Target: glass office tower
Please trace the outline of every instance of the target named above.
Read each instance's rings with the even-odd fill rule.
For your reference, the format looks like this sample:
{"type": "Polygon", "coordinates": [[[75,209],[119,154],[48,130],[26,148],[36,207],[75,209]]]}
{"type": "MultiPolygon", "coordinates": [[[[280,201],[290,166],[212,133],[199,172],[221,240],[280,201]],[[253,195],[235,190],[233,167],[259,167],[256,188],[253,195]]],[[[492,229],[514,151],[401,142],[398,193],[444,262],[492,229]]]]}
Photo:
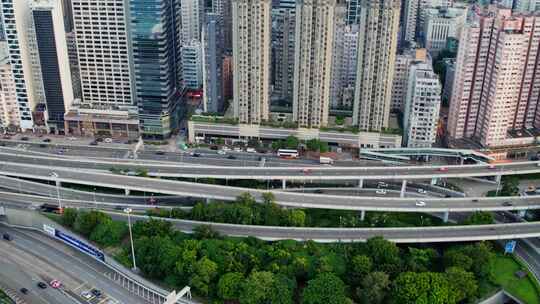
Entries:
{"type": "Polygon", "coordinates": [[[177,66],[180,62],[179,43],[178,0],[130,0],[130,38],[132,47],[133,73],[135,96],[139,109],[140,127],[144,138],[163,139],[169,137],[178,124],[182,90],[180,73],[181,69],[177,66]]]}

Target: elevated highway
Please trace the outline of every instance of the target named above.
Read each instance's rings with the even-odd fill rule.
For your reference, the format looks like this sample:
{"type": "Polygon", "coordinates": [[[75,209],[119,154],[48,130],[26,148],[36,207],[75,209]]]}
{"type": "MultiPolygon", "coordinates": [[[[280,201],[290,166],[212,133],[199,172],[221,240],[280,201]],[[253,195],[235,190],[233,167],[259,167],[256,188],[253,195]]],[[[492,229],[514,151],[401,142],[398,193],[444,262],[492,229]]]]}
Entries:
{"type": "Polygon", "coordinates": [[[311,181],[324,180],[402,180],[477,177],[513,175],[540,173],[539,162],[520,162],[491,165],[478,164],[474,165],[432,166],[356,167],[335,167],[329,166],[307,167],[224,167],[181,164],[169,162],[122,160],[109,161],[94,159],[61,158],[48,156],[26,155],[1,152],[0,160],[4,162],[43,165],[54,167],[61,167],[100,170],[108,170],[112,168],[133,170],[142,169],[148,170],[150,176],[193,178],[244,179],[273,180],[307,180],[311,181]]]}
{"type": "MultiPolygon", "coordinates": [[[[312,240],[319,242],[361,242],[373,237],[381,236],[390,241],[398,243],[421,243],[454,242],[489,240],[501,240],[540,237],[540,222],[502,224],[458,226],[391,228],[321,228],[299,227],[285,227],[242,225],[206,222],[172,219],[161,219],[171,222],[174,228],[184,232],[190,233],[197,227],[203,225],[209,225],[216,231],[223,235],[239,237],[255,237],[270,241],[290,239],[300,241],[312,240]]],[[[127,221],[126,214],[110,211],[103,211],[109,214],[115,220],[127,221]]],[[[133,221],[148,221],[151,217],[139,215],[131,215],[133,221]]],[[[14,206],[9,208],[24,208],[32,202],[18,202],[19,207],[14,206]]],[[[7,219],[9,222],[10,211],[7,207],[7,219]]]]}
{"type": "Polygon", "coordinates": [[[242,193],[249,192],[258,202],[263,201],[263,194],[269,192],[273,193],[277,204],[288,207],[372,211],[411,212],[458,212],[519,210],[540,209],[540,199],[533,197],[504,197],[482,198],[422,198],[426,206],[417,206],[418,198],[398,198],[376,197],[367,198],[363,197],[319,194],[297,193],[271,190],[271,191],[176,181],[153,178],[146,178],[112,174],[100,172],[35,165],[0,162],[0,175],[70,183],[130,190],[142,191],[180,196],[198,197],[221,200],[233,200],[242,193]]]}

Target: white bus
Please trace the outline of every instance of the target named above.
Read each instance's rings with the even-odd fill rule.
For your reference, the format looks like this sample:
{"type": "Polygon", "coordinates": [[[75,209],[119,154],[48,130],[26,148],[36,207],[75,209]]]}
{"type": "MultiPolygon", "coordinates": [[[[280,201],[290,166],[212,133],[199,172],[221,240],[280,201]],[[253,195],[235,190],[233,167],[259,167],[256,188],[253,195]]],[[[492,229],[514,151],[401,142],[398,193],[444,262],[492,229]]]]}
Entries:
{"type": "Polygon", "coordinates": [[[288,158],[298,158],[299,155],[297,150],[291,149],[279,149],[277,153],[278,158],[279,157],[288,158]]]}

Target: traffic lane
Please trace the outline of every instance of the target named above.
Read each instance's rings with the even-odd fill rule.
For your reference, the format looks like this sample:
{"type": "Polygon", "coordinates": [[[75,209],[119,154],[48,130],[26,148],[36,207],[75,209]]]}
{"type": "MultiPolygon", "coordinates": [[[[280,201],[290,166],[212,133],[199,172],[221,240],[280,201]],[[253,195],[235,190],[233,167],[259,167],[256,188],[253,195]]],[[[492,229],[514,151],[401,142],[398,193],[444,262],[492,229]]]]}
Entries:
{"type": "Polygon", "coordinates": [[[475,176],[488,176],[520,173],[538,173],[540,169],[535,163],[522,163],[495,170],[483,165],[471,165],[447,167],[446,171],[435,168],[413,166],[405,167],[381,167],[359,167],[349,168],[328,166],[311,168],[307,172],[304,168],[292,167],[285,168],[281,167],[237,167],[233,168],[225,167],[187,166],[167,164],[153,164],[130,162],[109,163],[111,162],[88,159],[62,159],[51,157],[30,156],[1,153],[0,160],[22,163],[42,165],[100,169],[107,170],[112,167],[143,168],[162,175],[167,174],[172,176],[195,177],[238,178],[309,179],[318,180],[331,179],[364,178],[387,179],[418,178],[442,178],[462,175],[475,176]]]}
{"type": "Polygon", "coordinates": [[[77,276],[81,281],[86,282],[123,303],[147,303],[143,299],[133,295],[118,285],[109,280],[105,274],[111,271],[107,267],[74,249],[65,245],[61,242],[44,236],[36,232],[17,230],[9,228],[10,232],[14,234],[14,241],[29,252],[33,252],[49,261],[50,263],[63,266],[63,270],[67,272],[71,275],[77,276]]]}
{"type": "MultiPolygon", "coordinates": [[[[282,240],[286,239],[303,240],[313,240],[322,242],[339,241],[364,241],[372,237],[381,236],[390,241],[399,243],[446,242],[509,239],[517,237],[531,237],[540,236],[540,223],[527,223],[473,226],[425,227],[389,228],[320,228],[298,227],[280,227],[224,224],[172,219],[162,219],[171,222],[176,229],[186,232],[192,232],[194,228],[200,225],[209,225],[216,231],[224,235],[244,237],[250,236],[268,240],[282,240]]],[[[127,221],[126,214],[108,212],[113,219],[127,221]]],[[[133,221],[147,221],[150,217],[135,215],[131,215],[133,221]]]]}
{"type": "MultiPolygon", "coordinates": [[[[194,203],[193,199],[177,196],[152,196],[150,192],[144,196],[119,195],[80,191],[62,187],[60,187],[60,198],[64,200],[79,200],[89,202],[117,203],[130,204],[140,204],[145,205],[149,203],[149,199],[153,197],[155,201],[154,203],[164,204],[185,205],[190,205],[194,203]]],[[[0,188],[11,190],[14,192],[23,193],[35,194],[57,199],[57,191],[56,186],[9,177],[4,176],[0,176],[0,188]]]]}
{"type": "MultiPolygon", "coordinates": [[[[59,267],[45,262],[42,257],[32,254],[28,251],[20,250],[19,246],[14,245],[15,240],[0,243],[0,253],[5,261],[12,267],[2,268],[2,274],[5,268],[10,279],[16,279],[19,286],[17,290],[22,297],[27,297],[18,291],[23,287],[30,291],[27,296],[30,298],[37,298],[46,303],[76,303],[60,291],[49,287],[45,289],[40,289],[37,285],[38,282],[44,282],[48,285],[51,279],[59,279],[67,285],[74,286],[79,283],[71,284],[77,281],[76,277],[67,275],[59,267]],[[12,275],[12,272],[21,274],[18,275],[12,275]]],[[[12,235],[12,231],[0,227],[0,231],[6,230],[12,235]]]]}
{"type": "Polygon", "coordinates": [[[540,254],[537,249],[533,248],[529,243],[530,239],[525,239],[523,240],[518,240],[517,245],[515,249],[515,253],[520,257],[527,262],[531,269],[537,279],[540,279],[540,254]]]}
{"type": "MultiPolygon", "coordinates": [[[[311,208],[390,211],[423,211],[430,212],[453,211],[502,210],[540,208],[540,203],[537,199],[528,197],[510,198],[505,197],[483,198],[425,198],[426,206],[420,207],[416,206],[416,200],[411,198],[370,198],[352,197],[312,194],[302,194],[277,191],[271,191],[274,195],[278,204],[295,207],[306,208],[311,208]]],[[[239,195],[246,192],[252,194],[257,200],[262,201],[262,195],[269,191],[205,184],[126,176],[92,172],[80,170],[58,169],[53,169],[46,167],[32,166],[17,164],[1,164],[0,169],[4,175],[15,175],[52,180],[58,179],[50,175],[54,172],[59,175],[58,180],[62,181],[96,185],[101,186],[152,192],[165,194],[228,200],[233,200],[239,195]]]]}

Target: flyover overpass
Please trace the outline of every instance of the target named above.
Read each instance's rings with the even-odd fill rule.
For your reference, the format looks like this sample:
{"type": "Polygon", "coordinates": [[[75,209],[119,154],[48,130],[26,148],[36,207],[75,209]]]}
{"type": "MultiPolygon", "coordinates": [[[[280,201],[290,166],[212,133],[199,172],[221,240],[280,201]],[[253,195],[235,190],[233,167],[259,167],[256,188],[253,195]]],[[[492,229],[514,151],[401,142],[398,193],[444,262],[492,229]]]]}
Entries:
{"type": "Polygon", "coordinates": [[[308,171],[304,171],[305,167],[229,167],[182,165],[170,162],[121,160],[111,161],[88,159],[63,158],[43,156],[18,155],[14,153],[0,153],[0,160],[6,162],[41,165],[47,165],[53,167],[61,167],[91,169],[96,170],[109,170],[113,168],[134,170],[139,169],[147,169],[150,176],[193,178],[244,179],[275,180],[281,180],[285,181],[298,180],[314,181],[321,180],[398,180],[450,178],[483,177],[540,173],[539,162],[525,162],[505,163],[493,165],[477,165],[431,166],[363,167],[334,167],[330,166],[310,167],[308,171]]]}
{"type": "Polygon", "coordinates": [[[427,206],[416,206],[416,198],[392,198],[376,197],[370,198],[350,196],[298,193],[278,191],[270,191],[224,186],[166,180],[153,178],[146,178],[120,175],[76,169],[57,168],[45,166],[0,162],[0,175],[19,177],[96,186],[139,191],[222,200],[234,200],[238,195],[247,192],[253,195],[256,200],[261,201],[264,193],[270,192],[274,194],[277,204],[284,206],[299,208],[313,208],[370,211],[409,212],[458,212],[518,210],[540,209],[540,199],[535,197],[503,197],[481,198],[423,198],[427,206]],[[56,173],[57,177],[52,173],[56,173]]]}
{"type": "MultiPolygon", "coordinates": [[[[299,241],[313,240],[319,242],[361,242],[373,237],[381,236],[390,241],[398,243],[422,243],[453,242],[514,239],[540,237],[540,223],[536,222],[526,223],[456,226],[389,228],[321,228],[299,227],[286,227],[242,225],[159,218],[171,222],[174,228],[181,231],[190,233],[197,227],[203,225],[209,225],[216,231],[223,235],[239,237],[255,237],[270,241],[291,239],[299,241]]],[[[104,210],[115,220],[127,221],[126,214],[104,210]]],[[[8,222],[10,215],[10,209],[26,208],[29,202],[6,208],[8,222]]],[[[138,215],[131,215],[131,220],[142,221],[148,220],[152,217],[138,215]]]]}

